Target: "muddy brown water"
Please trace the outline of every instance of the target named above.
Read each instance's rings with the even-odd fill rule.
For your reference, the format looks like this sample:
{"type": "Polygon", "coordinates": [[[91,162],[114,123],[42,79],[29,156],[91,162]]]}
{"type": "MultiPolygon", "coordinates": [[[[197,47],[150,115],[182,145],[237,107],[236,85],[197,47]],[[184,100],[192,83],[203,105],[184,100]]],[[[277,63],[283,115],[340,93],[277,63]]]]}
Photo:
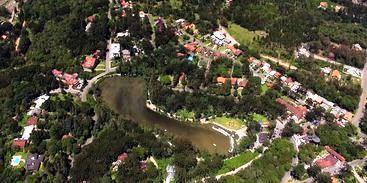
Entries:
{"type": "Polygon", "coordinates": [[[144,79],[119,77],[108,78],[102,81],[99,85],[101,92],[102,100],[116,112],[120,114],[125,118],[139,123],[164,130],[178,137],[191,141],[194,146],[201,150],[205,150],[211,153],[227,154],[229,147],[229,138],[218,132],[212,129],[212,125],[192,125],[188,123],[178,121],[159,114],[145,107],[146,101],[146,97],[144,91],[145,87],[145,83],[144,79]]]}

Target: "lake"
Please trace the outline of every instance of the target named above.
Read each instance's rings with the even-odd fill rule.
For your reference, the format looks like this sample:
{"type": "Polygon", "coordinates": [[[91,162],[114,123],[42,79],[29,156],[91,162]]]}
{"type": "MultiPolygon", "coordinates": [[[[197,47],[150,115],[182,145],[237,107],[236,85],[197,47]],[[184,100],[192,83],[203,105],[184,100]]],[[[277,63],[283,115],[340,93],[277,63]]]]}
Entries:
{"type": "Polygon", "coordinates": [[[164,130],[168,133],[172,134],[177,137],[189,140],[194,146],[200,150],[205,150],[210,153],[227,154],[230,146],[229,138],[218,132],[212,129],[212,125],[192,125],[187,122],[182,122],[172,119],[150,110],[151,109],[146,108],[145,82],[144,79],[120,77],[116,76],[104,80],[98,85],[101,90],[101,94],[102,100],[116,112],[122,115],[123,118],[139,123],[143,125],[158,128],[164,130]]]}

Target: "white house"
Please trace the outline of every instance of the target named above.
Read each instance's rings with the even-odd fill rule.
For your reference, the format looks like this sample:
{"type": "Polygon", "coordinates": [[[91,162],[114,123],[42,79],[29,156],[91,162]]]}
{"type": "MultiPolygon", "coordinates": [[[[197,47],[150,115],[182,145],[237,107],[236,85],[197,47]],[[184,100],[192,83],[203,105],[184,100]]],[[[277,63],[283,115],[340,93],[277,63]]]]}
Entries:
{"type": "Polygon", "coordinates": [[[119,43],[112,43],[110,51],[110,57],[115,58],[119,58],[121,56],[120,52],[121,48],[119,43]]]}
{"type": "Polygon", "coordinates": [[[47,101],[50,97],[47,95],[43,95],[39,97],[34,101],[35,105],[35,106],[30,107],[30,111],[28,111],[27,115],[30,116],[31,116],[39,112],[41,109],[42,104],[47,101]]]}
{"type": "Polygon", "coordinates": [[[24,129],[22,136],[22,139],[27,140],[28,140],[31,134],[35,127],[34,125],[28,125],[30,126],[25,126],[24,129]]]}

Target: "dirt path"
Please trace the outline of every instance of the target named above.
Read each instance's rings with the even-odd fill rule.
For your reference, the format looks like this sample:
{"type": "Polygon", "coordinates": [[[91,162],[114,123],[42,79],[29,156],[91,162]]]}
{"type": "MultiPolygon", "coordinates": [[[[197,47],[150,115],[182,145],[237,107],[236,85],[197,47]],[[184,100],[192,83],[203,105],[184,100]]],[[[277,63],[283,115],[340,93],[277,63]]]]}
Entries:
{"type": "Polygon", "coordinates": [[[292,65],[289,64],[291,63],[288,63],[280,59],[266,55],[262,54],[260,54],[260,58],[261,57],[264,59],[266,59],[278,64],[286,68],[290,68],[292,70],[297,70],[298,68],[292,65]]]}
{"type": "Polygon", "coordinates": [[[233,175],[237,174],[238,172],[250,166],[254,160],[256,160],[262,157],[264,155],[262,154],[259,155],[249,162],[232,171],[222,174],[216,176],[216,178],[218,181],[221,177],[233,175]]]}

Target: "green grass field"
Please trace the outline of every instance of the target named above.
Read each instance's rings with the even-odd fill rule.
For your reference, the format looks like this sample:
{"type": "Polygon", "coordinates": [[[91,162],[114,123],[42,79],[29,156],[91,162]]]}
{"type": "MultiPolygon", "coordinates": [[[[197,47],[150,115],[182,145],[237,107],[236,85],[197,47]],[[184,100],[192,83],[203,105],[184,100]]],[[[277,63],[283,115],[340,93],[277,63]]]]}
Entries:
{"type": "Polygon", "coordinates": [[[265,116],[255,113],[253,115],[252,113],[253,120],[256,121],[267,121],[267,118],[265,116]]]}
{"type": "Polygon", "coordinates": [[[180,0],[170,0],[170,3],[172,7],[176,9],[180,9],[182,5],[182,1],[180,0]]]}
{"type": "Polygon", "coordinates": [[[256,152],[253,153],[249,151],[244,151],[246,152],[243,152],[237,156],[233,158],[225,160],[224,163],[223,167],[218,171],[218,174],[222,174],[233,170],[247,163],[253,159],[259,154],[256,152]]]}
{"type": "Polygon", "coordinates": [[[243,127],[244,125],[244,124],[243,120],[238,119],[234,118],[222,117],[219,117],[212,119],[212,122],[214,122],[224,126],[230,129],[237,130],[243,127]]]}
{"type": "Polygon", "coordinates": [[[181,119],[186,120],[190,118],[194,118],[195,113],[187,110],[185,109],[182,109],[178,110],[176,114],[177,114],[177,116],[181,119]]]}
{"type": "Polygon", "coordinates": [[[248,45],[246,46],[252,47],[256,47],[258,46],[256,42],[255,43],[254,38],[262,35],[264,33],[261,31],[249,31],[248,29],[241,27],[241,26],[231,22],[228,25],[228,30],[229,34],[241,44],[248,45]]]}
{"type": "Polygon", "coordinates": [[[267,92],[269,88],[264,84],[265,85],[261,85],[261,95],[263,95],[267,92]]]}
{"type": "Polygon", "coordinates": [[[162,177],[166,178],[165,177],[167,176],[166,167],[171,164],[172,164],[172,158],[169,158],[165,159],[157,159],[156,161],[158,165],[160,173],[161,173],[162,177]]]}

